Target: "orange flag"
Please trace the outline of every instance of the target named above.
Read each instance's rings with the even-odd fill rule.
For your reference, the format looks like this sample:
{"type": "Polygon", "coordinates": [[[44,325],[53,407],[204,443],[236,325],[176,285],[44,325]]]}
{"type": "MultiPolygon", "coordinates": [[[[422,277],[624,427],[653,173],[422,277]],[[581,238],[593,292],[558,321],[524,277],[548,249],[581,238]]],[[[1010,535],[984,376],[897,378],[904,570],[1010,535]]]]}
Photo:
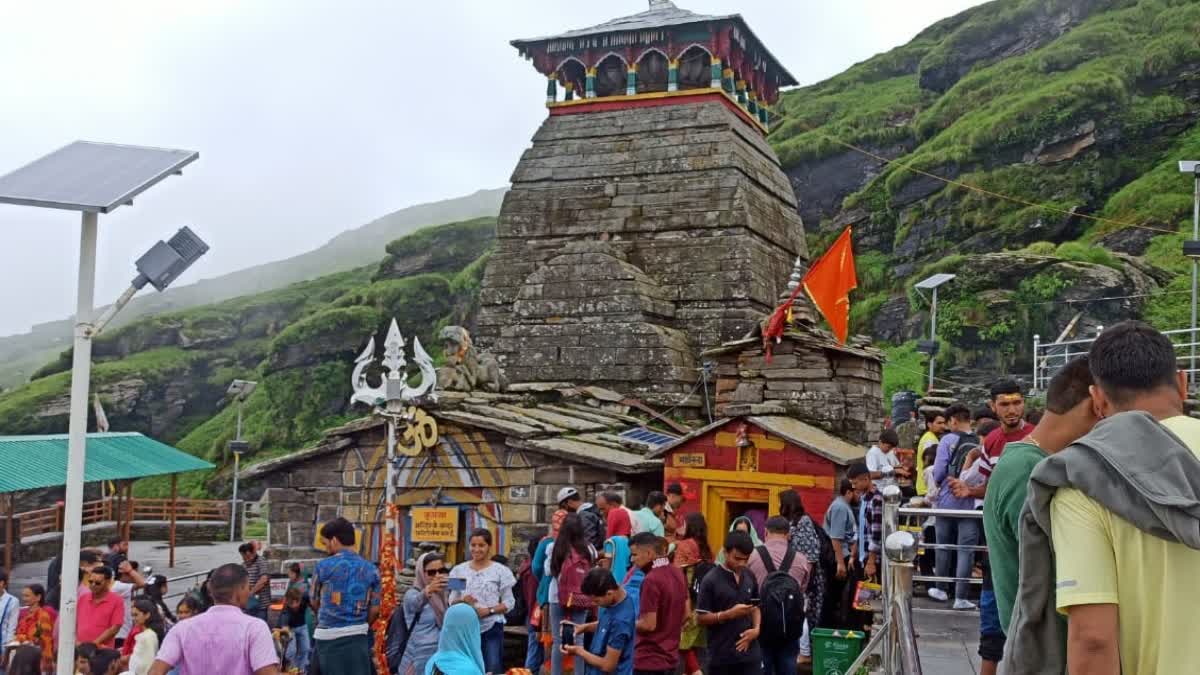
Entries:
{"type": "Polygon", "coordinates": [[[803,287],[817,308],[826,319],[838,341],[844,344],[847,340],[849,311],[850,306],[848,293],[857,286],[856,272],[852,245],[851,228],[847,227],[825,254],[811,266],[803,281],[803,287]]]}

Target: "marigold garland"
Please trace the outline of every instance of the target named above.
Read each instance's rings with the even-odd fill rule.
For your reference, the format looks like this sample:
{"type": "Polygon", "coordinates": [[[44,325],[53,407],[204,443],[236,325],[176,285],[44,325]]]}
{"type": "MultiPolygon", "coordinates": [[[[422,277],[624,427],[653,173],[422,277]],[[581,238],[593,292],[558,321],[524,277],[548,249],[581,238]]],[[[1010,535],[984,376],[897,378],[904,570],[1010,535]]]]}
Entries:
{"type": "Polygon", "coordinates": [[[388,504],[388,520],[384,524],[386,528],[382,541],[380,556],[381,599],[378,617],[374,623],[374,654],[378,673],[390,672],[387,661],[386,646],[386,637],[388,625],[396,605],[396,583],[397,561],[395,553],[396,543],[393,527],[387,526],[394,523],[398,526],[400,513],[394,504],[388,504]]]}

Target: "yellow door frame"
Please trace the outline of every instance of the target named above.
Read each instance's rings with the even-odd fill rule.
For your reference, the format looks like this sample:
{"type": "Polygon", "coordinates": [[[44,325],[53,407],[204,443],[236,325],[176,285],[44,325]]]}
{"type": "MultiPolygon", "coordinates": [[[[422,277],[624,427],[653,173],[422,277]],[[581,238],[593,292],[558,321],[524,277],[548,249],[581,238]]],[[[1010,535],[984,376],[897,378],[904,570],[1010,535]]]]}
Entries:
{"type": "Polygon", "coordinates": [[[747,490],[766,490],[768,514],[779,514],[779,493],[788,489],[793,489],[793,483],[762,482],[758,481],[752,483],[735,481],[704,481],[702,496],[703,511],[708,524],[710,547],[714,554],[723,549],[725,535],[727,531],[728,511],[728,503],[719,493],[719,488],[731,488],[747,490]]]}

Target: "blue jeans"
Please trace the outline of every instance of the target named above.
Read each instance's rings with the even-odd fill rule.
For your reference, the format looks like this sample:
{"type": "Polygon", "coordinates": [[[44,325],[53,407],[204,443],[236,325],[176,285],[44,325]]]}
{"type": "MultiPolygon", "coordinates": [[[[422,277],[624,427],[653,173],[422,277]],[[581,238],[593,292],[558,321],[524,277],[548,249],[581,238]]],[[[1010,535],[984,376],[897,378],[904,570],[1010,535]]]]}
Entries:
{"type": "MultiPolygon", "coordinates": [[[[561,622],[565,619],[577,624],[585,622],[587,617],[587,610],[568,610],[565,614],[560,604],[552,603],[550,607],[550,627],[553,638],[551,657],[551,675],[563,675],[563,655],[560,650],[561,644],[561,622]]],[[[575,656],[574,673],[578,675],[586,672],[586,664],[582,657],[575,656]]]]}
{"type": "Polygon", "coordinates": [[[289,643],[285,655],[286,660],[299,669],[302,673],[307,671],[311,646],[310,637],[308,633],[307,626],[300,626],[292,629],[292,639],[289,643]]]}
{"type": "Polygon", "coordinates": [[[799,641],[793,641],[782,646],[774,647],[765,645],[760,642],[763,666],[762,675],[797,675],[797,656],[799,648],[799,641]]]}
{"type": "Polygon", "coordinates": [[[481,634],[481,647],[485,666],[488,672],[498,675],[504,672],[503,663],[504,623],[497,623],[481,634]]]}
{"type": "Polygon", "coordinates": [[[541,636],[540,629],[527,624],[528,635],[527,654],[525,664],[525,668],[535,673],[540,673],[545,661],[545,649],[540,640],[541,636]]]}
{"type": "MultiPolygon", "coordinates": [[[[960,546],[973,546],[979,544],[980,538],[981,520],[974,518],[962,518],[937,516],[935,522],[935,533],[938,544],[956,544],[960,546]]],[[[936,575],[942,577],[952,576],[965,579],[970,578],[975,552],[971,550],[940,549],[936,549],[936,575]],[[956,563],[953,576],[951,574],[951,563],[956,558],[956,563]]],[[[955,581],[953,599],[967,599],[969,581],[955,581]]],[[[950,584],[938,581],[937,587],[946,591],[950,584]]]]}

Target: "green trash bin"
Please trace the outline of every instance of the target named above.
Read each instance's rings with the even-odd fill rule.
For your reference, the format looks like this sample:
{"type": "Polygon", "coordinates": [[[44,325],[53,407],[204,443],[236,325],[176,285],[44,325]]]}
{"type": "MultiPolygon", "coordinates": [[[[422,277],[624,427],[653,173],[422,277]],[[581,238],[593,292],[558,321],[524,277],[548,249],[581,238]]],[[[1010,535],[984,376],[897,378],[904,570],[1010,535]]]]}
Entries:
{"type": "MultiPolygon", "coordinates": [[[[813,659],[813,675],[844,675],[861,653],[867,635],[860,631],[841,630],[818,628],[811,631],[811,636],[813,659]]],[[[866,675],[866,668],[861,668],[859,673],[866,675]]]]}

